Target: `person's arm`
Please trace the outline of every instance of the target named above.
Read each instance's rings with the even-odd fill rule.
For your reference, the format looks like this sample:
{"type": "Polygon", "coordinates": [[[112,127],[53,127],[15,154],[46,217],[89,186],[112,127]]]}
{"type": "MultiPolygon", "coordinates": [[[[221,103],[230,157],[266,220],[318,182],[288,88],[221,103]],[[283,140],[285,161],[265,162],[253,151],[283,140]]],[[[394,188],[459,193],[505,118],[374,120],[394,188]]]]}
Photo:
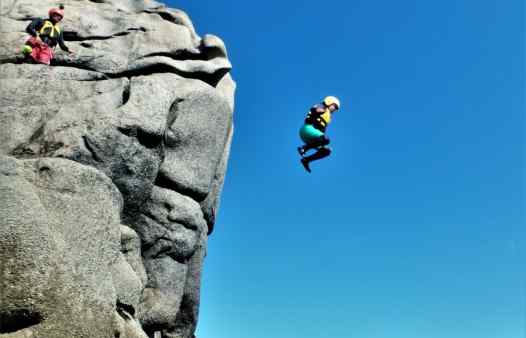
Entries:
{"type": "Polygon", "coordinates": [[[319,104],[317,104],[312,107],[311,106],[310,112],[312,115],[317,116],[323,114],[325,112],[325,108],[321,105],[319,104]]]}
{"type": "Polygon", "coordinates": [[[319,105],[321,104],[317,104],[313,106],[312,106],[309,111],[305,119],[305,123],[311,124],[315,123],[316,119],[324,112],[323,106],[319,105]]]}
{"type": "Polygon", "coordinates": [[[62,30],[61,30],[58,38],[58,42],[61,49],[69,53],[70,52],[71,52],[67,46],[65,44],[62,30]]]}
{"type": "Polygon", "coordinates": [[[41,28],[43,24],[43,20],[39,18],[38,18],[34,20],[27,26],[26,31],[29,34],[34,37],[37,37],[38,35],[38,30],[41,29],[41,28]]]}

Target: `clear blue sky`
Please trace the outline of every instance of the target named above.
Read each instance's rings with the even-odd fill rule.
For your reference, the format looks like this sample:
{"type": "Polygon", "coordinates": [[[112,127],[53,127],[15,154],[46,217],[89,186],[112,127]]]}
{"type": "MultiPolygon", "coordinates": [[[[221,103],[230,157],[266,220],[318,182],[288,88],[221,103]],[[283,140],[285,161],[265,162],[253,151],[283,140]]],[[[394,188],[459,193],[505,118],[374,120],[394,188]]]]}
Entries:
{"type": "Polygon", "coordinates": [[[187,11],[200,34],[214,33],[226,42],[238,87],[236,95],[235,136],[216,229],[210,239],[203,280],[198,338],[525,338],[526,298],[526,201],[525,4],[523,0],[377,1],[373,0],[277,1],[168,1],[171,6],[187,11]],[[308,175],[300,165],[296,147],[300,144],[297,133],[308,108],[326,95],[338,95],[342,101],[342,110],[336,113],[328,131],[333,150],[331,157],[312,165],[313,173],[308,175]]]}

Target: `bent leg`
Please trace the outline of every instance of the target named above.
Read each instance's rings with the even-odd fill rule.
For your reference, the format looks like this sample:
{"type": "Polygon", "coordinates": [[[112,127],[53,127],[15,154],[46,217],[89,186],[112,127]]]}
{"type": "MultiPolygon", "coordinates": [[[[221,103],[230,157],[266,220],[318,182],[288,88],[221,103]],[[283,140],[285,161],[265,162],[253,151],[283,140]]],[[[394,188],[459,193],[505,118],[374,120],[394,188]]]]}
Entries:
{"type": "Polygon", "coordinates": [[[306,162],[310,162],[318,160],[326,157],[330,155],[332,151],[330,148],[330,147],[323,146],[323,147],[318,148],[317,152],[309,156],[305,157],[306,162]]]}
{"type": "Polygon", "coordinates": [[[330,144],[330,139],[324,135],[321,135],[321,136],[317,138],[312,140],[303,146],[303,149],[306,151],[311,150],[309,149],[324,147],[330,144]]]}
{"type": "MultiPolygon", "coordinates": [[[[318,148],[322,148],[327,146],[330,142],[329,138],[328,138],[324,135],[323,135],[319,137],[306,144],[301,147],[298,147],[298,151],[302,157],[306,154],[305,153],[311,149],[318,148]]],[[[322,153],[326,152],[322,149],[322,153]]],[[[330,149],[329,152],[330,154],[330,149]]]]}
{"type": "Polygon", "coordinates": [[[53,53],[51,48],[46,45],[42,44],[38,44],[40,45],[33,46],[31,56],[36,63],[40,63],[44,64],[49,65],[51,60],[53,57],[53,53]]]}

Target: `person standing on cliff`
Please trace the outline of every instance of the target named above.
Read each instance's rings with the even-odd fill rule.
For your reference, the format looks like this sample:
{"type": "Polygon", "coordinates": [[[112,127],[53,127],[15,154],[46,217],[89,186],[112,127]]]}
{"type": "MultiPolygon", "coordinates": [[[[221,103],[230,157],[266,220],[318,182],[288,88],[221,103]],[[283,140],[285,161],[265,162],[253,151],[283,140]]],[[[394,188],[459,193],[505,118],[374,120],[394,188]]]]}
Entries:
{"type": "Polygon", "coordinates": [[[26,28],[27,33],[31,35],[23,48],[23,53],[34,62],[49,65],[54,56],[54,49],[58,43],[61,49],[69,53],[72,53],[65,44],[62,30],[61,29],[58,24],[64,18],[64,6],[60,4],[59,8],[53,8],[48,11],[49,19],[44,19],[38,18],[32,21],[26,28]]]}
{"type": "Polygon", "coordinates": [[[331,151],[330,147],[328,147],[330,140],[325,134],[326,129],[330,122],[331,122],[332,114],[340,108],[340,103],[339,99],[333,96],[327,96],[321,104],[317,104],[311,107],[305,119],[304,124],[301,128],[299,133],[302,140],[305,144],[302,146],[297,148],[299,153],[301,156],[301,162],[307,172],[311,172],[310,165],[309,167],[310,162],[324,158],[330,155],[331,151]],[[312,149],[316,149],[315,153],[309,156],[305,156],[306,152],[312,149]]]}

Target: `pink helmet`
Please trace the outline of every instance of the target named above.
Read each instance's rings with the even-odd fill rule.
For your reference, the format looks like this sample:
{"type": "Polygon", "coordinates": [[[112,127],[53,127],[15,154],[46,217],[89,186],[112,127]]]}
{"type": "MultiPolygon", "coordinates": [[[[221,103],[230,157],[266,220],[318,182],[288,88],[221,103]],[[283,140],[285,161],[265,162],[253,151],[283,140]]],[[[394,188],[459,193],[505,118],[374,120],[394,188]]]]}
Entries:
{"type": "Polygon", "coordinates": [[[64,16],[64,7],[62,5],[58,7],[60,8],[54,8],[50,9],[48,13],[50,17],[54,15],[60,15],[62,19],[64,16]]]}

